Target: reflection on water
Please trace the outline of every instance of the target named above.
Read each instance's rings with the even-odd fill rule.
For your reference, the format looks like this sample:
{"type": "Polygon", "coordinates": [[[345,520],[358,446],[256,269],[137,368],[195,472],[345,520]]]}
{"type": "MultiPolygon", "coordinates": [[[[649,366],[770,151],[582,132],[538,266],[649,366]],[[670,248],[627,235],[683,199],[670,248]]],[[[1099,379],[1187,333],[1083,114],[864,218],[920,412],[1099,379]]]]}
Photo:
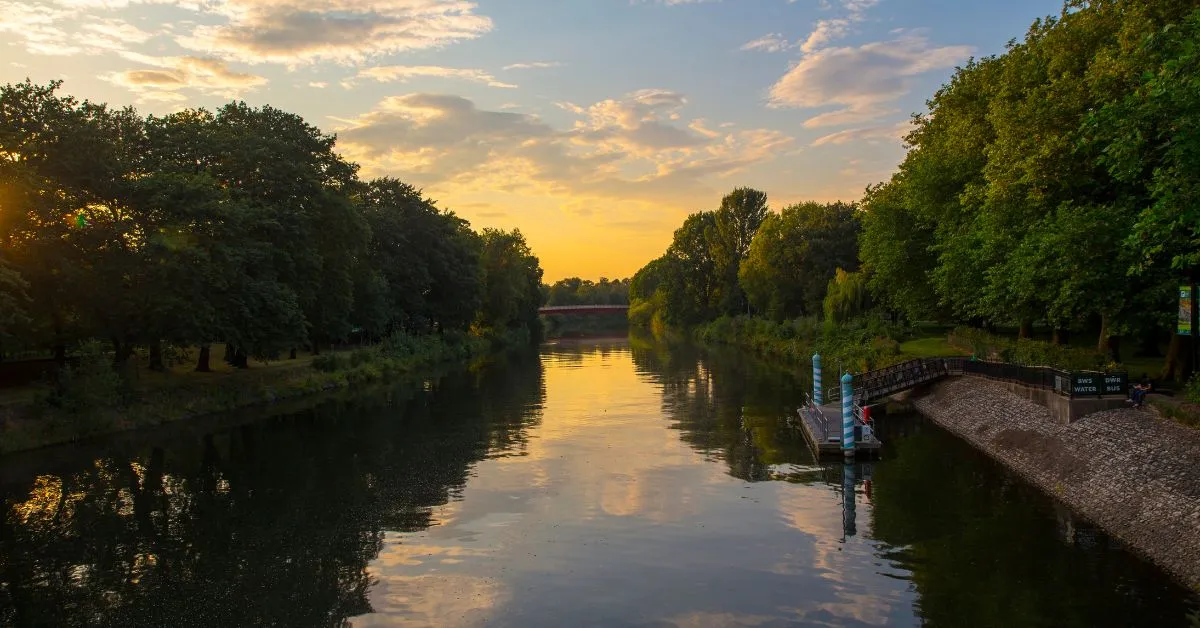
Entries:
{"type": "Polygon", "coordinates": [[[161,434],[0,463],[4,512],[0,534],[0,625],[216,626],[561,625],[707,626],[852,625],[1010,626],[1189,625],[1196,600],[1102,534],[942,431],[915,418],[884,418],[885,458],[871,465],[818,464],[785,421],[806,386],[795,375],[728,352],[708,355],[636,340],[548,344],[538,355],[444,378],[427,387],[404,387],[324,404],[308,412],[199,433],[161,434]]]}

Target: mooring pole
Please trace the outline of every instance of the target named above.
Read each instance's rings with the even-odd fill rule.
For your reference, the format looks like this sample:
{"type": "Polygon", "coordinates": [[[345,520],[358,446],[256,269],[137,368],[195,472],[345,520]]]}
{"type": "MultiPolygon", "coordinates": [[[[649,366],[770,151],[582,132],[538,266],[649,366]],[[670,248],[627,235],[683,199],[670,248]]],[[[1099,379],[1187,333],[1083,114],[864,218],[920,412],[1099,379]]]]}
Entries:
{"type": "Polygon", "coordinates": [[[819,406],[823,405],[823,394],[822,379],[821,358],[819,353],[812,355],[813,373],[814,382],[813,387],[813,400],[815,405],[819,406]]]}
{"type": "Polygon", "coordinates": [[[842,409],[843,429],[843,451],[846,457],[853,457],[855,453],[853,404],[852,375],[847,372],[841,378],[842,409]]]}

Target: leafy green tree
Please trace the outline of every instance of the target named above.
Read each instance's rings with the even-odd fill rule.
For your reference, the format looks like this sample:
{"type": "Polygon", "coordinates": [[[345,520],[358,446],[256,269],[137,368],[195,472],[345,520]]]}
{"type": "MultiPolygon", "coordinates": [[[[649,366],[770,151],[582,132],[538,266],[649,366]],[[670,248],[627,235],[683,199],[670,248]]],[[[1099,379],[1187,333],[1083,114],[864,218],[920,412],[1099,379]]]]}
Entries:
{"type": "Polygon", "coordinates": [[[538,310],[541,304],[541,287],[542,268],[519,230],[506,231],[494,229],[484,229],[482,233],[482,261],[484,281],[484,298],[478,321],[483,327],[497,329],[527,327],[532,329],[536,324],[538,310]]]}
{"type": "Polygon", "coordinates": [[[777,320],[807,314],[812,315],[820,312],[826,289],[837,268],[857,269],[858,263],[857,237],[859,225],[855,206],[842,203],[823,204],[810,202],[789,206],[776,215],[770,215],[761,225],[750,248],[749,257],[740,272],[741,284],[754,307],[777,320]]]}
{"type": "Polygon", "coordinates": [[[849,273],[838,267],[834,279],[830,281],[824,303],[825,322],[827,326],[843,324],[867,312],[870,306],[870,301],[866,276],[860,272],[849,273]]]}
{"type": "Polygon", "coordinates": [[[662,265],[664,276],[660,284],[663,294],[663,318],[668,323],[688,325],[711,319],[716,309],[717,285],[719,278],[709,236],[716,228],[716,213],[709,211],[691,214],[675,232],[673,240],[667,252],[668,262],[662,265]]]}
{"type": "Polygon", "coordinates": [[[368,182],[357,200],[371,232],[368,254],[369,265],[385,280],[387,308],[391,315],[387,323],[387,329],[401,328],[411,331],[424,331],[433,328],[466,329],[474,317],[482,287],[479,242],[465,221],[448,212],[440,212],[434,202],[425,198],[412,186],[391,178],[383,178],[368,182]]]}
{"type": "Polygon", "coordinates": [[[924,223],[916,213],[909,210],[903,198],[904,185],[894,180],[867,188],[863,204],[859,254],[870,291],[884,307],[912,321],[940,318],[941,314],[931,275],[937,264],[937,257],[932,248],[936,230],[924,223]]]}
{"type": "Polygon", "coordinates": [[[753,237],[768,214],[766,193],[750,188],[742,187],[734,190],[725,196],[715,214],[712,228],[705,232],[710,252],[719,279],[714,287],[713,304],[721,313],[737,313],[745,311],[745,297],[737,279],[741,263],[748,255],[753,237]]]}
{"type": "Polygon", "coordinates": [[[4,259],[0,257],[0,349],[4,349],[19,346],[20,334],[28,329],[31,321],[27,312],[28,302],[27,292],[29,285],[16,270],[10,267],[4,259]]]}
{"type": "Polygon", "coordinates": [[[269,239],[261,235],[271,230],[273,208],[247,202],[223,176],[228,166],[223,162],[222,130],[213,114],[202,110],[186,110],[163,118],[149,117],[146,124],[148,139],[145,170],[153,173],[136,186],[135,197],[147,216],[156,217],[161,236],[151,243],[174,270],[176,276],[164,275],[158,285],[170,297],[162,307],[153,307],[157,322],[150,326],[152,335],[179,343],[192,342],[202,347],[196,370],[209,371],[209,343],[223,339],[234,348],[230,358],[234,364],[245,367],[245,357],[269,358],[305,340],[307,328],[295,291],[283,282],[280,254],[269,239]]]}

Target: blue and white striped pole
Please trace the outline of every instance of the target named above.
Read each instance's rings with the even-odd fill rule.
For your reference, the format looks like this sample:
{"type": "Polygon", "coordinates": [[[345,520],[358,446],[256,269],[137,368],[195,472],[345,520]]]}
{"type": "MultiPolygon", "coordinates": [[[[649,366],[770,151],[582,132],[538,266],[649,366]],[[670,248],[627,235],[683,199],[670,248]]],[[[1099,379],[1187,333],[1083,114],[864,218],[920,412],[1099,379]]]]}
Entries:
{"type": "Polygon", "coordinates": [[[815,405],[819,406],[823,405],[823,392],[822,381],[821,358],[819,353],[812,356],[813,372],[814,383],[813,386],[813,400],[815,405]]]}
{"type": "Polygon", "coordinates": [[[843,451],[846,456],[853,456],[855,452],[853,404],[852,375],[847,372],[841,378],[842,409],[843,429],[843,451]]]}

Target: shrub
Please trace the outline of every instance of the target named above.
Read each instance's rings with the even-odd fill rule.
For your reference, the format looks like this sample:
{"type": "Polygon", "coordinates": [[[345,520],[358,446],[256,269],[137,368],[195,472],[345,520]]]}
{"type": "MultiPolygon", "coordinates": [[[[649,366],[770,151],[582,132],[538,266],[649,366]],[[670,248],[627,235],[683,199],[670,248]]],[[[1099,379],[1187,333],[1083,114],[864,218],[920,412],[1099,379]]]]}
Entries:
{"type": "Polygon", "coordinates": [[[62,367],[56,374],[52,387],[40,400],[43,405],[75,414],[118,407],[132,400],[133,390],[128,381],[113,368],[110,357],[96,340],[81,344],[79,359],[76,364],[62,367]]]}
{"type": "Polygon", "coordinates": [[[319,371],[328,373],[336,371],[343,366],[343,360],[335,353],[327,353],[313,358],[312,363],[313,368],[319,371]]]}
{"type": "Polygon", "coordinates": [[[1192,403],[1200,404],[1200,373],[1196,373],[1190,378],[1186,384],[1183,392],[1186,400],[1192,403]]]}
{"type": "Polygon", "coordinates": [[[981,359],[990,359],[1032,366],[1047,366],[1068,370],[1104,370],[1116,368],[1117,365],[1100,352],[1083,348],[1052,344],[1047,342],[1028,339],[1015,340],[990,334],[983,330],[967,327],[958,327],[951,332],[950,339],[951,343],[970,351],[981,359]]]}

